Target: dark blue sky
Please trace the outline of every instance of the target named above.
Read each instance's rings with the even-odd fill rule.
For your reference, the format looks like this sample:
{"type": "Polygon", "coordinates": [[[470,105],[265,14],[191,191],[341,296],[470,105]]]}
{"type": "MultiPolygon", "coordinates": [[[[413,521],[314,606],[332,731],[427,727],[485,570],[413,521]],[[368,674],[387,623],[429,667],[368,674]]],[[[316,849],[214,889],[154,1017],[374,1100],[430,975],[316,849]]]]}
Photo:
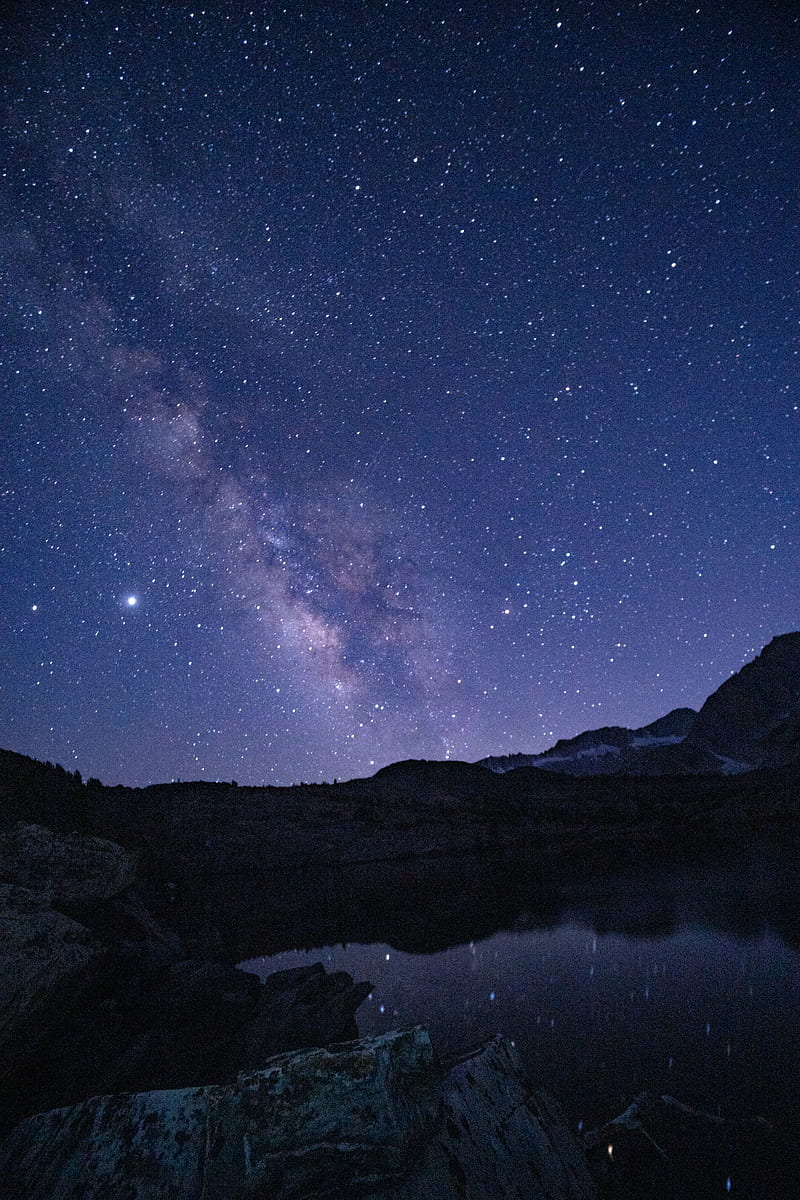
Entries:
{"type": "Polygon", "coordinates": [[[582,729],[608,723],[640,724],[703,698],[774,636],[800,626],[794,208],[797,21],[789,4],[644,2],[640,4],[324,3],[271,6],[16,4],[6,25],[4,252],[9,307],[3,333],[2,677],[0,744],[116,783],[202,777],[278,783],[366,774],[393,759],[535,751],[582,729]]]}

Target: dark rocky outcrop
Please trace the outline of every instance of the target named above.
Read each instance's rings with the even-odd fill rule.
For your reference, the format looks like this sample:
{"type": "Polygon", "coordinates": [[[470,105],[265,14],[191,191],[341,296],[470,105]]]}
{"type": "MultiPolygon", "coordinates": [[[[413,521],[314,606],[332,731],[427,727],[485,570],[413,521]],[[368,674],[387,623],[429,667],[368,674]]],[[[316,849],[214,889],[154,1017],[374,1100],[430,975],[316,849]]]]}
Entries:
{"type": "Polygon", "coordinates": [[[71,1200],[77,1193],[85,1200],[118,1196],[133,1200],[269,1197],[273,1200],[359,1196],[367,1200],[485,1200],[518,1197],[528,1200],[592,1200],[596,1193],[582,1153],[553,1100],[527,1090],[512,1048],[498,1038],[445,1071],[436,1061],[427,1034],[418,1028],[346,1045],[278,1056],[254,1072],[242,1074],[232,1085],[98,1097],[70,1108],[39,1114],[21,1123],[0,1151],[0,1170],[9,1200],[71,1200]]]}
{"type": "Polygon", "coordinates": [[[726,759],[741,761],[756,767],[779,765],[796,759],[800,753],[800,633],[790,633],[773,639],[755,659],[722,684],[703,704],[687,737],[687,747],[701,746],[726,759]]]}
{"type": "Polygon", "coordinates": [[[21,1054],[33,1054],[50,1036],[61,1030],[70,1012],[83,1001],[104,970],[109,948],[69,913],[75,908],[106,904],[132,884],[135,860],[118,845],[98,838],[73,835],[63,838],[40,826],[19,823],[0,833],[0,1063],[0,1079],[12,1079],[21,1054]]]}
{"type": "Polygon", "coordinates": [[[241,1070],[254,1068],[275,1053],[357,1037],[354,1013],[371,989],[368,983],[355,984],[346,972],[327,974],[321,964],[273,974],[262,983],[255,975],[217,963],[185,959],[161,966],[110,952],[89,996],[78,997],[47,1038],[39,1039],[35,1052],[26,1051],[22,1041],[11,1075],[13,1090],[28,1112],[54,1107],[102,1092],[148,1090],[196,1085],[211,1080],[227,1082],[241,1070]]]}
{"type": "Polygon", "coordinates": [[[50,908],[45,898],[16,885],[2,884],[0,888],[0,921],[2,925],[2,952],[0,956],[0,1073],[5,1076],[18,1056],[20,1044],[29,1048],[44,1037],[48,1026],[59,1027],[66,1008],[87,991],[92,977],[90,966],[102,950],[83,926],[50,908]]]}
{"type": "Polygon", "coordinates": [[[57,907],[74,909],[98,904],[118,896],[134,883],[136,868],[134,857],[117,844],[104,839],[76,834],[58,837],[50,830],[37,825],[18,823],[0,833],[0,882],[11,883],[27,888],[48,899],[57,907]]]}
{"type": "Polygon", "coordinates": [[[178,937],[150,914],[139,893],[134,857],[117,844],[93,836],[58,835],[42,826],[9,825],[0,837],[0,1131],[7,1130],[20,1116],[106,1091],[171,1087],[227,1080],[278,1052],[357,1037],[354,1013],[371,988],[368,983],[355,984],[346,973],[328,975],[320,964],[271,976],[265,982],[222,963],[187,958],[178,937]]]}

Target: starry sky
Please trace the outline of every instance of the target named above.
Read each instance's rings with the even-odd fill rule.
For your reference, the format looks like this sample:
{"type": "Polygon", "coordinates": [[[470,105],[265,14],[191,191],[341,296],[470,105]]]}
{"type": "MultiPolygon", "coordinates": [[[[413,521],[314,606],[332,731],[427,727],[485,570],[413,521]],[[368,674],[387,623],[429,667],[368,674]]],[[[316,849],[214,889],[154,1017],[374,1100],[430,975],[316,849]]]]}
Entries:
{"type": "Polygon", "coordinates": [[[202,778],[273,784],[357,776],[404,757],[461,758],[544,749],[558,737],[606,724],[642,725],[680,704],[695,706],[775,635],[798,628],[798,404],[795,383],[794,113],[798,22],[792,5],[728,0],[506,3],[426,1],[244,4],[14,3],[3,27],[3,273],[0,745],[117,783],[202,778]]]}

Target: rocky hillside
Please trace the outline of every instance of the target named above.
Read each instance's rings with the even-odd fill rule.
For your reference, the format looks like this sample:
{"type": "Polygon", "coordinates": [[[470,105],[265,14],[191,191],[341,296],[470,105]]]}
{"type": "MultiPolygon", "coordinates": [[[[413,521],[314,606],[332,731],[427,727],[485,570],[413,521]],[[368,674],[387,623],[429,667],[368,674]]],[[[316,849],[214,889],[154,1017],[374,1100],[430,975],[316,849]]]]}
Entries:
{"type": "MultiPolygon", "coordinates": [[[[675,749],[683,744],[698,713],[689,708],[679,708],[650,724],[636,729],[619,726],[609,726],[584,732],[570,739],[561,739],[550,749],[538,755],[520,754],[487,757],[479,764],[499,774],[522,767],[534,767],[579,776],[603,774],[665,774],[685,770],[685,753],[675,749]]],[[[718,769],[718,765],[711,756],[700,750],[691,765],[695,771],[718,769]]]]}
{"type": "Polygon", "coordinates": [[[800,753],[800,633],[791,633],[773,639],[759,656],[722,684],[703,704],[686,737],[686,748],[701,747],[724,759],[731,759],[755,766],[779,765],[797,758],[800,753]]]}
{"type": "Polygon", "coordinates": [[[732,774],[790,763],[800,758],[800,632],[775,637],[758,657],[722,684],[696,712],[688,708],[676,709],[649,725],[636,729],[615,726],[584,732],[572,738],[560,740],[554,747],[538,755],[520,754],[485,758],[479,764],[499,774],[525,766],[574,776],[695,774],[704,773],[732,774]]]}
{"type": "Polygon", "coordinates": [[[616,846],[627,849],[688,837],[697,846],[773,832],[779,837],[790,836],[799,815],[800,764],[730,775],[603,776],[584,778],[528,767],[499,774],[467,763],[407,761],[385,768],[372,777],[334,785],[301,785],[290,788],[255,788],[203,783],[169,784],[142,789],[78,785],[63,790],[55,768],[0,751],[0,811],[7,819],[43,824],[65,835],[74,831],[119,842],[138,854],[141,878],[162,894],[169,882],[185,893],[192,880],[229,873],[287,869],[306,864],[338,865],[441,856],[515,854],[520,851],[564,858],[616,846]]]}

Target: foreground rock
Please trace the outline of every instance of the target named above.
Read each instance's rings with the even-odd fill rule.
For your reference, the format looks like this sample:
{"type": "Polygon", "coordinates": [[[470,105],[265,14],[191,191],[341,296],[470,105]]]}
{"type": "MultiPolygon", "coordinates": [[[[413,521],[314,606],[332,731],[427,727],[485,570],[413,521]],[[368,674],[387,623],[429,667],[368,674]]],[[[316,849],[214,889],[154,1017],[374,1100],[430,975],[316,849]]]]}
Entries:
{"type": "Polygon", "coordinates": [[[418,1028],[328,1049],[274,1057],[259,1071],[242,1074],[233,1085],[101,1097],[22,1121],[0,1151],[0,1172],[8,1196],[20,1200],[101,1200],[122,1195],[128,1200],[160,1200],[164,1197],[240,1200],[258,1195],[275,1200],[357,1196],[370,1200],[490,1200],[517,1197],[527,1200],[590,1200],[596,1194],[583,1156],[553,1101],[525,1089],[513,1050],[498,1038],[444,1072],[435,1061],[427,1033],[418,1028]]]}

